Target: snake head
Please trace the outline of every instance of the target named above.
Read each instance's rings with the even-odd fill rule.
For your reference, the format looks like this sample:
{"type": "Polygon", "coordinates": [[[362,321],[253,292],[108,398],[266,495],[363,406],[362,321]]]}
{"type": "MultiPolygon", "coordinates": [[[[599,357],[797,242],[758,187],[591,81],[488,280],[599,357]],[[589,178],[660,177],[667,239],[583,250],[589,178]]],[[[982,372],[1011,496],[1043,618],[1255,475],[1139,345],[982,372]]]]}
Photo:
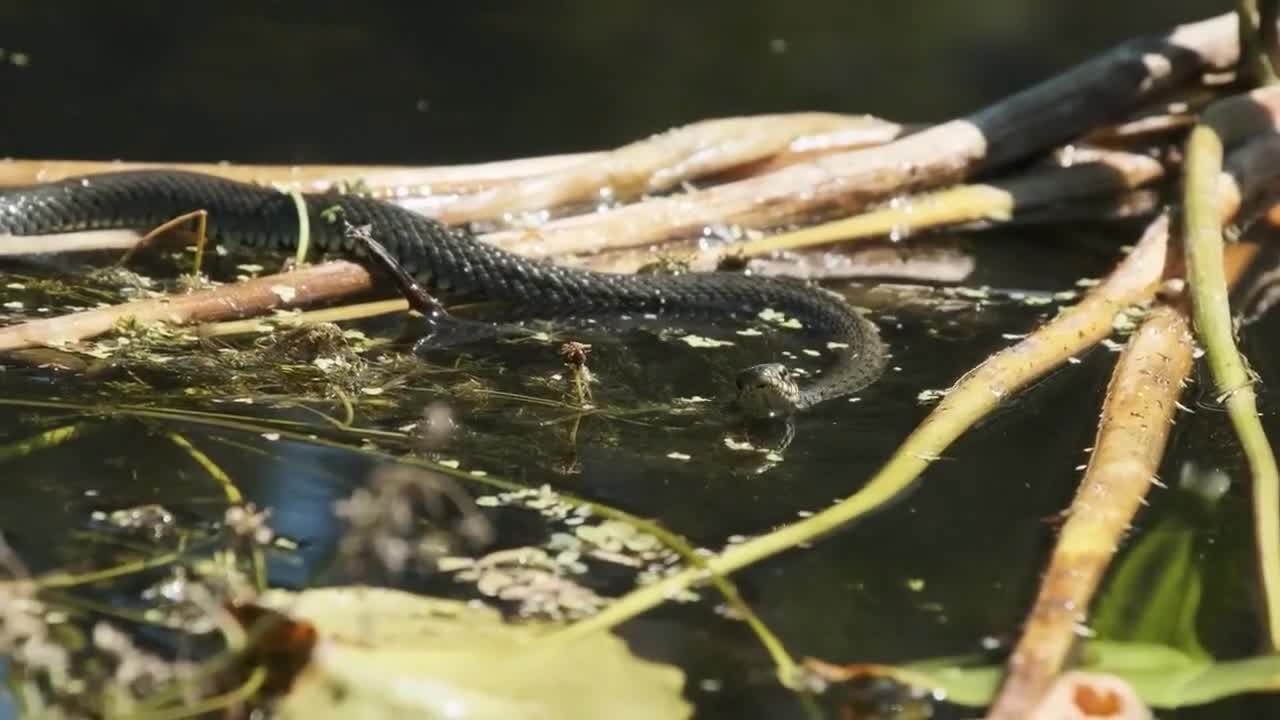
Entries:
{"type": "Polygon", "coordinates": [[[795,412],[800,399],[800,389],[787,367],[779,363],[768,363],[753,366],[740,371],[736,378],[736,403],[743,413],[753,418],[773,418],[791,415],[795,412]]]}

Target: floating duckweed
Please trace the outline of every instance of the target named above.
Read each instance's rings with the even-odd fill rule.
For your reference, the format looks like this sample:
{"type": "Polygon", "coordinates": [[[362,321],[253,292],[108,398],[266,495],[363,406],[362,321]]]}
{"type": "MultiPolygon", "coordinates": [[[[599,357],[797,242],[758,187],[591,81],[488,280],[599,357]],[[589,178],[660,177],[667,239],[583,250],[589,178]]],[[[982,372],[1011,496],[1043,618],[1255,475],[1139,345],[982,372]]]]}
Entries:
{"type": "Polygon", "coordinates": [[[937,401],[945,397],[947,393],[947,391],[943,389],[926,389],[919,392],[917,396],[917,401],[923,404],[937,401]]]}
{"type": "Polygon", "coordinates": [[[760,330],[753,328],[746,328],[735,331],[737,335],[750,337],[757,336],[762,336],[763,334],[760,330]]]}
{"type": "Polygon", "coordinates": [[[1109,338],[1105,338],[1100,342],[1105,348],[1112,352],[1120,352],[1125,348],[1125,344],[1120,342],[1114,341],[1109,338]]]}
{"type": "Polygon", "coordinates": [[[665,456],[671,459],[683,461],[687,461],[693,459],[690,455],[676,451],[672,451],[665,456]]]}
{"type": "Polygon", "coordinates": [[[912,578],[907,580],[906,584],[909,589],[915,592],[921,592],[925,587],[925,581],[921,578],[912,578]]]}
{"type": "Polygon", "coordinates": [[[805,354],[814,357],[820,357],[821,353],[817,350],[805,348],[801,351],[805,354]]]}
{"type": "Polygon", "coordinates": [[[148,504],[113,511],[109,513],[99,512],[93,513],[92,518],[97,522],[103,523],[117,530],[143,534],[154,540],[159,540],[175,534],[177,530],[176,520],[173,514],[160,504],[148,504]]]}
{"type": "Polygon", "coordinates": [[[1113,329],[1119,332],[1130,332],[1136,329],[1138,319],[1127,310],[1120,312],[1113,316],[1112,325],[1113,329]]]}
{"type": "Polygon", "coordinates": [[[575,535],[563,532],[553,532],[545,544],[550,551],[559,551],[570,550],[579,551],[582,547],[583,543],[581,539],[575,535]]]}
{"type": "Polygon", "coordinates": [[[730,341],[718,340],[697,335],[682,335],[679,339],[692,347],[699,348],[715,348],[735,345],[730,341]]]}
{"type": "Polygon", "coordinates": [[[624,545],[627,550],[637,553],[644,553],[656,550],[661,547],[660,543],[655,536],[645,533],[638,533],[624,540],[624,545]]]}
{"type": "Polygon", "coordinates": [[[799,329],[803,328],[803,324],[796,318],[790,318],[783,313],[773,309],[767,308],[759,312],[758,317],[767,322],[771,322],[783,327],[794,329],[799,329]]]}
{"type": "Polygon", "coordinates": [[[566,577],[568,573],[584,573],[587,568],[573,551],[562,552],[553,557],[542,549],[526,547],[495,552],[476,560],[457,558],[442,559],[437,565],[444,572],[456,572],[454,580],[474,583],[478,591],[487,596],[506,601],[518,603],[518,614],[525,617],[537,616],[555,619],[578,618],[592,614],[607,604],[607,600],[566,577]]]}

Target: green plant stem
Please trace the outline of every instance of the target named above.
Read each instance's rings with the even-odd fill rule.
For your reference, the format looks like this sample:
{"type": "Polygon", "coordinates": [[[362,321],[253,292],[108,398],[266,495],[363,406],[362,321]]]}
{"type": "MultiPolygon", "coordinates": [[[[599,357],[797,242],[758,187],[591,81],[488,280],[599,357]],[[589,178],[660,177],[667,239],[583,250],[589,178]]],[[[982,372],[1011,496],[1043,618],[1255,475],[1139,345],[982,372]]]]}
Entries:
{"type": "Polygon", "coordinates": [[[1207,125],[1198,125],[1188,138],[1184,174],[1183,223],[1186,261],[1196,333],[1206,352],[1208,366],[1244,452],[1252,475],[1255,533],[1269,647],[1280,651],[1280,470],[1259,418],[1255,393],[1249,373],[1235,343],[1224,268],[1221,216],[1217,207],[1217,185],[1223,162],[1223,143],[1216,131],[1207,125]]]}
{"type": "Polygon", "coordinates": [[[299,239],[294,261],[298,267],[303,267],[309,250],[310,240],[309,215],[305,199],[300,191],[295,188],[288,191],[293,201],[297,214],[299,229],[299,239]]]}
{"type": "Polygon", "coordinates": [[[1260,29],[1259,36],[1260,52],[1267,60],[1274,73],[1276,60],[1280,55],[1280,29],[1277,24],[1280,19],[1280,0],[1264,0],[1260,10],[1260,29]]]}
{"type": "Polygon", "coordinates": [[[90,424],[82,421],[67,425],[49,429],[30,437],[15,442],[0,446],[0,463],[27,456],[36,452],[57,447],[81,436],[90,428],[90,424]]]}
{"type": "Polygon", "coordinates": [[[1276,85],[1279,81],[1269,52],[1274,49],[1276,12],[1276,3],[1272,0],[1262,0],[1263,8],[1260,14],[1258,0],[1237,0],[1237,8],[1240,56],[1238,65],[1240,78],[1249,86],[1276,85]]]}
{"type": "Polygon", "coordinates": [[[229,503],[234,504],[240,504],[244,502],[243,495],[226,472],[204,453],[197,448],[181,434],[170,431],[165,434],[168,439],[188,453],[195,462],[202,467],[221,488],[229,503]]]}
{"type": "Polygon", "coordinates": [[[176,720],[197,717],[249,701],[265,684],[268,674],[266,666],[256,666],[244,683],[228,692],[203,699],[196,703],[157,710],[120,716],[121,720],[176,720]]]}

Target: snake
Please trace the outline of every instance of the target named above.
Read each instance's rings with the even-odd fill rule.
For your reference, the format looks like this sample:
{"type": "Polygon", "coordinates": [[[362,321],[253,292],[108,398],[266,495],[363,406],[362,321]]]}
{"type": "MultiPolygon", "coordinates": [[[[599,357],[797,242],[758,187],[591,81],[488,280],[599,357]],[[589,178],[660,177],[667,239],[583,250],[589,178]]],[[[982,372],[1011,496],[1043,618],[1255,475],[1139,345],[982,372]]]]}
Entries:
{"type": "Polygon", "coordinates": [[[311,246],[323,252],[367,258],[367,251],[343,226],[364,226],[404,270],[430,292],[482,298],[516,308],[530,317],[546,319],[614,313],[695,314],[708,318],[784,317],[827,339],[835,359],[815,377],[801,381],[785,364],[774,362],[753,365],[735,374],[734,405],[751,419],[791,416],[826,401],[854,393],[873,383],[883,372],[889,354],[875,324],[837,294],[803,280],[725,270],[647,274],[592,271],[510,252],[482,240],[464,226],[451,226],[378,198],[335,190],[289,194],[272,187],[183,170],[147,169],[104,172],[0,189],[0,236],[29,236],[99,230],[148,230],[195,210],[207,211],[207,239],[227,247],[286,252],[296,250],[299,241],[300,197],[307,211],[311,246]]]}

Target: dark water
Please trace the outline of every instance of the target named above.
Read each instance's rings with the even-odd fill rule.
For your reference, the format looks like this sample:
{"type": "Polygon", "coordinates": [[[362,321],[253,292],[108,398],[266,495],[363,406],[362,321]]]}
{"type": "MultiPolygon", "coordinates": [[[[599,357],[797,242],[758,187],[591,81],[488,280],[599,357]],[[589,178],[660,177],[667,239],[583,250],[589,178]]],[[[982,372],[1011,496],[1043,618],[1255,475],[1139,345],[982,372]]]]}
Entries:
{"type": "MultiPolygon", "coordinates": [[[[448,163],[600,148],[703,117],[808,109],[874,113],[898,120],[931,121],[968,111],[1131,35],[1223,10],[1222,3],[1172,2],[1134,10],[1108,2],[1047,3],[991,2],[654,4],[266,3],[185,8],[178,18],[167,4],[26,3],[0,6],[0,47],[29,56],[28,65],[0,64],[0,152],[17,156],[285,162],[448,163]]],[[[738,437],[710,408],[692,414],[626,413],[676,397],[715,396],[737,367],[773,358],[802,361],[806,345],[775,336],[749,340],[724,327],[692,330],[736,342],[732,348],[702,351],[653,331],[573,333],[593,346],[596,402],[623,415],[586,417],[570,440],[564,411],[510,399],[474,399],[441,393],[453,380],[445,372],[391,391],[384,406],[361,406],[359,421],[391,430],[420,418],[424,406],[445,398],[458,428],[438,451],[471,468],[536,487],[543,484],[652,518],[700,545],[719,548],[729,536],[761,533],[856,490],[930,408],[916,394],[947,387],[965,370],[1054,312],[1056,305],[1032,307],[998,298],[948,309],[878,309],[875,316],[894,352],[893,369],[854,403],[838,401],[801,417],[780,459],[729,449],[724,437],[738,437]]],[[[796,655],[839,661],[899,662],[980,651],[985,638],[1005,642],[1016,636],[1053,540],[1052,516],[1069,503],[1114,355],[1100,348],[1046,379],[960,440],[913,491],[891,507],[816,545],[760,564],[735,576],[746,598],[796,655]]],[[[330,508],[368,478],[374,463],[355,453],[207,425],[108,418],[89,421],[93,431],[64,448],[5,463],[0,529],[32,569],[92,566],[91,545],[74,539],[92,510],[160,502],[192,524],[220,520],[225,496],[161,431],[176,428],[227,470],[250,501],[272,509],[274,529],[303,543],[300,552],[272,563],[272,581],[292,587],[334,579],[333,554],[344,530],[330,508]]],[[[742,624],[722,617],[706,602],[658,608],[621,629],[639,653],[683,665],[702,717],[801,717],[798,704],[774,688],[768,658],[742,624]]],[[[1200,564],[1212,570],[1199,625],[1203,642],[1224,658],[1249,654],[1257,644],[1251,593],[1246,475],[1221,414],[1207,407],[1180,420],[1163,475],[1174,478],[1186,461],[1222,468],[1238,481],[1214,514],[1199,518],[1200,564]]],[[[1082,228],[1059,233],[1005,232],[972,239],[982,270],[972,284],[1052,293],[1104,272],[1133,231],[1082,228]]],[[[324,424],[303,412],[186,399],[172,389],[121,399],[110,384],[49,371],[10,367],[0,373],[0,399],[110,401],[305,420],[320,434],[324,424]]],[[[564,372],[553,345],[483,343],[468,349],[468,372],[487,386],[538,397],[559,397],[552,376],[564,372]]],[[[1271,318],[1249,330],[1244,347],[1264,379],[1262,405],[1271,428],[1276,422],[1265,388],[1278,369],[1271,318]]],[[[0,416],[0,443],[59,424],[59,411],[8,408],[0,416]]],[[[1280,709],[1262,698],[1245,698],[1161,717],[1261,717],[1280,709]]],[[[500,512],[501,546],[540,542],[547,532],[536,517],[500,512]]],[[[1137,532],[1178,511],[1173,494],[1156,492],[1137,532]]],[[[0,290],[30,311],[45,300],[18,290],[0,290]]],[[[870,301],[867,285],[839,285],[856,302],[870,301]]],[[[362,324],[370,334],[396,332],[395,322],[362,324]]],[[[22,265],[11,272],[55,273],[22,265]]]]}

